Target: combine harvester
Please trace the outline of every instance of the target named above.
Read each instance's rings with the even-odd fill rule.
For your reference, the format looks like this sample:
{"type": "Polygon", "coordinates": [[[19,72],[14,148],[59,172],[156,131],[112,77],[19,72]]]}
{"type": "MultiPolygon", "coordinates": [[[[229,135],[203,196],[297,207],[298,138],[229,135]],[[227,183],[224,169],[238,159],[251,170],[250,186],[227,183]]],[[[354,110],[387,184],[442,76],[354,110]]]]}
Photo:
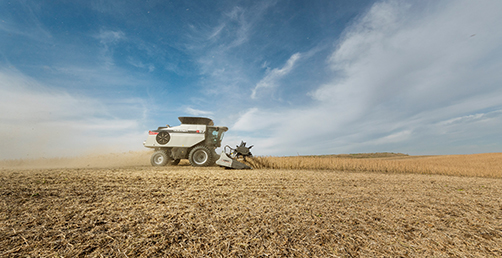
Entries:
{"type": "Polygon", "coordinates": [[[151,164],[154,166],[177,165],[181,159],[188,159],[191,165],[195,167],[217,165],[227,168],[240,169],[251,169],[251,167],[237,160],[240,156],[245,160],[246,157],[252,157],[250,150],[253,146],[247,147],[245,142],[241,142],[241,144],[234,149],[227,145],[219,156],[216,152],[216,148],[220,147],[224,134],[229,128],[221,126],[214,126],[212,119],[201,117],[179,117],[181,125],[172,127],[168,126],[164,127],[160,127],[156,130],[149,131],[149,135],[143,145],[148,148],[152,148],[156,150],[151,157],[151,164]]]}

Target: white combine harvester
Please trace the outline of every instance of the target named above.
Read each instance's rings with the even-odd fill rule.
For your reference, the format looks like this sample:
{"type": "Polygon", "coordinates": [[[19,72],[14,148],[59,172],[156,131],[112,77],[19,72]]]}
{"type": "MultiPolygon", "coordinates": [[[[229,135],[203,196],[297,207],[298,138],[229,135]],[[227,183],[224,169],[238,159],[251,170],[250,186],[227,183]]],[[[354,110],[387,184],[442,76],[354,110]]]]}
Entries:
{"type": "Polygon", "coordinates": [[[240,157],[252,157],[250,150],[253,146],[246,147],[244,141],[234,149],[227,145],[219,156],[216,152],[215,149],[221,146],[221,142],[224,134],[229,128],[221,126],[214,126],[212,119],[201,117],[179,117],[181,125],[172,127],[168,126],[164,127],[160,127],[156,130],[149,131],[149,135],[143,145],[148,148],[156,149],[151,158],[151,164],[154,166],[177,165],[181,159],[188,159],[192,166],[210,166],[216,164],[227,168],[242,169],[252,169],[247,165],[236,160],[240,157]]]}

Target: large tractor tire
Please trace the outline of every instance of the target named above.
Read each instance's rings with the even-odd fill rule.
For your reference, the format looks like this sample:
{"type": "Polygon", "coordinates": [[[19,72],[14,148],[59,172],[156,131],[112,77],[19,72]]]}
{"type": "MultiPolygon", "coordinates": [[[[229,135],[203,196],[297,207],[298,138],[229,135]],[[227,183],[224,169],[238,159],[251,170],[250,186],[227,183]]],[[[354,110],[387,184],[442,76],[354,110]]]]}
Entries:
{"type": "Polygon", "coordinates": [[[196,167],[209,166],[213,164],[214,163],[213,152],[215,152],[211,150],[205,146],[197,146],[190,151],[189,156],[189,161],[191,165],[196,167]]]}
{"type": "Polygon", "coordinates": [[[168,165],[173,166],[178,165],[180,161],[179,159],[174,159],[174,160],[169,156],[170,152],[168,151],[161,150],[154,152],[154,153],[151,157],[151,162],[152,166],[164,166],[168,165]]]}

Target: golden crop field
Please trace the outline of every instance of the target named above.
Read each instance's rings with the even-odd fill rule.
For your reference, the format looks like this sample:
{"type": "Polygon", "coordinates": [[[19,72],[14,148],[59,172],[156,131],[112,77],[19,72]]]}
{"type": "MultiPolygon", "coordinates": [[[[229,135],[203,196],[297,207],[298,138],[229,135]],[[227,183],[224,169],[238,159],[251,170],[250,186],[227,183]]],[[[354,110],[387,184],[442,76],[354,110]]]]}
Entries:
{"type": "Polygon", "coordinates": [[[250,161],[255,168],[288,169],[302,169],[325,170],[350,171],[362,171],[392,173],[407,173],[430,174],[461,176],[491,177],[498,178],[502,178],[502,153],[490,153],[484,154],[462,155],[422,156],[388,155],[381,155],[355,155],[351,157],[350,155],[315,156],[279,157],[257,157],[250,161]]]}
{"type": "Polygon", "coordinates": [[[150,153],[140,152],[75,158],[5,161],[0,163],[0,257],[502,257],[502,183],[496,167],[500,168],[500,154],[421,157],[396,156],[371,158],[338,156],[306,157],[260,157],[253,159],[254,165],[264,167],[251,170],[229,170],[217,167],[193,168],[185,162],[173,167],[152,167],[148,165],[150,153]],[[492,172],[483,174],[483,167],[492,172]],[[399,171],[399,166],[408,170],[399,171]]]}

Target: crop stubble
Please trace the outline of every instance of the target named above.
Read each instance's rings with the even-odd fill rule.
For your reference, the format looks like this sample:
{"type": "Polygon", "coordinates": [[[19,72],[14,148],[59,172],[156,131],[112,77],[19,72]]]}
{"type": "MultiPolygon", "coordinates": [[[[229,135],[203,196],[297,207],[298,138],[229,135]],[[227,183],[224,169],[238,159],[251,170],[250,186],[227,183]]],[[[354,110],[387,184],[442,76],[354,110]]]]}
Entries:
{"type": "Polygon", "coordinates": [[[281,170],[263,169],[238,171],[219,168],[194,168],[186,166],[154,168],[145,166],[107,168],[15,169],[2,169],[0,175],[0,256],[13,257],[37,256],[90,257],[110,256],[119,257],[226,257],[230,256],[263,257],[295,256],[300,257],[376,257],[380,256],[441,257],[502,257],[502,179],[410,174],[393,174],[349,172],[340,172],[328,170],[281,170]]]}

